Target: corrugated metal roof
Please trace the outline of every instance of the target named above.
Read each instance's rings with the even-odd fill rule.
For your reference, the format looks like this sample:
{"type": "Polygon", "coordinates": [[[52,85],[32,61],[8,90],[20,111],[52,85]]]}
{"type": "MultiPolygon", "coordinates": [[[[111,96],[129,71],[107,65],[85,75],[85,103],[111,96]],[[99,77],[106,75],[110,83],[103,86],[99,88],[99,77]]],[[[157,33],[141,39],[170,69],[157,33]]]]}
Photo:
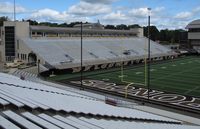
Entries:
{"type": "Polygon", "coordinates": [[[2,108],[0,115],[0,127],[12,129],[10,128],[50,128],[57,129],[55,128],[80,129],[111,129],[122,128],[131,129],[135,128],[139,129],[150,128],[154,129],[161,128],[166,129],[170,128],[175,129],[197,129],[200,127],[196,126],[178,125],[179,121],[164,117],[141,111],[134,109],[130,109],[112,106],[108,105],[101,101],[98,101],[92,98],[82,95],[47,86],[42,84],[21,80],[13,76],[0,73],[0,104],[2,108]],[[12,105],[18,107],[18,109],[14,108],[8,108],[7,105],[12,105]],[[27,108],[37,111],[35,112],[31,112],[22,107],[29,107],[27,108]],[[60,110],[67,112],[63,115],[62,112],[56,113],[50,111],[62,111],[60,110]],[[163,124],[165,123],[172,123],[170,124],[163,124]],[[24,110],[20,110],[21,107],[24,110]],[[70,112],[74,112],[71,115],[70,112]],[[76,113],[79,116],[75,116],[76,113]],[[134,119],[127,119],[132,118],[134,119]]]}
{"type": "Polygon", "coordinates": [[[28,111],[22,112],[17,112],[10,110],[5,110],[7,111],[3,111],[0,115],[0,126],[7,129],[16,129],[21,128],[38,129],[42,128],[55,129],[104,129],[162,129],[192,129],[199,129],[199,126],[183,125],[175,124],[155,123],[140,122],[134,121],[122,120],[102,119],[91,118],[85,117],[72,116],[72,115],[68,116],[58,115],[52,115],[45,113],[36,113],[38,114],[27,112],[28,111]]]}
{"type": "Polygon", "coordinates": [[[62,110],[66,112],[73,112],[86,114],[90,114],[104,116],[117,117],[126,118],[130,118],[147,119],[152,120],[171,121],[175,121],[175,120],[163,117],[148,113],[133,109],[130,109],[115,107],[108,105],[101,101],[98,101],[88,97],[74,93],[69,92],[40,84],[27,81],[25,81],[18,79],[7,79],[10,77],[6,78],[2,77],[0,73],[1,90],[0,88],[0,97],[9,102],[19,107],[27,106],[33,109],[34,109],[38,107],[42,108],[47,109],[52,109],[58,111],[62,110]],[[44,107],[45,104],[45,108],[44,107]]]}

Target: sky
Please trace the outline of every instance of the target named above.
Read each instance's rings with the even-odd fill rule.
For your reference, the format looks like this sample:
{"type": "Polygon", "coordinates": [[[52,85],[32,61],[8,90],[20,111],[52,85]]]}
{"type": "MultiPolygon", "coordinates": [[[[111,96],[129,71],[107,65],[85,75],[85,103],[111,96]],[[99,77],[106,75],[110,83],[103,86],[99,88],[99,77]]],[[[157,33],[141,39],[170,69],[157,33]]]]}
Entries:
{"type": "MultiPolygon", "coordinates": [[[[61,23],[65,22],[68,23],[77,21],[90,22],[94,23],[99,20],[103,25],[111,24],[115,25],[120,24],[124,24],[129,25],[134,24],[138,24],[142,26],[147,26],[147,18],[150,13],[151,17],[151,25],[155,25],[160,29],[184,29],[187,24],[193,20],[200,18],[200,0],[16,0],[16,20],[29,19],[36,20],[40,22],[54,22],[61,23]],[[148,12],[147,8],[151,8],[151,13],[148,12]]],[[[13,6],[14,0],[0,0],[0,16],[8,16],[12,21],[13,17],[13,6]]]]}

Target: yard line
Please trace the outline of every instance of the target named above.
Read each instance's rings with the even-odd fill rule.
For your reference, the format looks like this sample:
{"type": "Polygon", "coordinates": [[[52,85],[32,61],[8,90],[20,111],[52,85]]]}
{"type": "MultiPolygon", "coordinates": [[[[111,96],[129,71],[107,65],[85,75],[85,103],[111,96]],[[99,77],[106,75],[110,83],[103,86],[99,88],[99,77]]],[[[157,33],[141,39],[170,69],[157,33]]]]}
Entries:
{"type": "Polygon", "coordinates": [[[144,72],[137,72],[134,74],[139,75],[137,74],[142,74],[144,72]]]}
{"type": "Polygon", "coordinates": [[[199,86],[197,86],[192,89],[185,92],[183,93],[186,94],[187,94],[193,91],[197,91],[195,90],[199,89],[199,86]]]}

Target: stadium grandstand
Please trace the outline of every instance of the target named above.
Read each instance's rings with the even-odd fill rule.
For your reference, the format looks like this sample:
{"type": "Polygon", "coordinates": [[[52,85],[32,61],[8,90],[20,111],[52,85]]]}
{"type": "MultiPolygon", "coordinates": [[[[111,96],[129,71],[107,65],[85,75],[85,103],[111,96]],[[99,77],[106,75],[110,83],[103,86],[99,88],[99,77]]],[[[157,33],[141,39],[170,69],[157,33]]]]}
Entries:
{"type": "MultiPolygon", "coordinates": [[[[4,25],[1,29],[2,40],[0,46],[1,53],[0,54],[0,60],[3,62],[10,62],[15,59],[19,59],[28,64],[35,64],[39,61],[42,66],[40,71],[46,71],[52,69],[57,69],[61,70],[66,69],[70,69],[67,71],[75,72],[80,67],[81,63],[81,48],[80,37],[82,33],[83,39],[83,66],[85,71],[93,69],[98,65],[103,65],[122,62],[120,61],[126,62],[126,64],[130,64],[134,62],[142,62],[147,55],[147,48],[146,48],[148,41],[143,35],[143,28],[137,28],[129,30],[116,30],[104,29],[100,23],[90,24],[83,25],[83,34],[80,30],[80,25],[77,25],[73,28],[52,27],[44,26],[30,26],[28,22],[4,22],[4,25]]],[[[151,40],[151,60],[160,60],[169,58],[173,56],[177,56],[177,54],[171,50],[151,40]]],[[[117,64],[112,65],[116,66],[117,64]]]]}
{"type": "Polygon", "coordinates": [[[97,97],[101,95],[95,95],[89,94],[85,92],[80,93],[76,90],[70,90],[65,87],[65,90],[59,86],[55,84],[59,88],[55,88],[51,83],[47,82],[44,85],[44,82],[36,83],[30,81],[24,80],[14,76],[2,73],[0,73],[0,87],[1,85],[0,94],[0,127],[7,129],[27,129],[25,128],[34,129],[41,129],[39,128],[48,129],[83,129],[125,129],[131,129],[135,128],[140,129],[161,129],[159,128],[168,129],[199,129],[199,119],[191,117],[170,112],[163,111],[159,109],[152,108],[147,106],[143,106],[135,104],[132,108],[125,107],[126,103],[120,106],[118,105],[111,105],[105,102],[105,99],[101,99],[104,97],[97,97]]]}

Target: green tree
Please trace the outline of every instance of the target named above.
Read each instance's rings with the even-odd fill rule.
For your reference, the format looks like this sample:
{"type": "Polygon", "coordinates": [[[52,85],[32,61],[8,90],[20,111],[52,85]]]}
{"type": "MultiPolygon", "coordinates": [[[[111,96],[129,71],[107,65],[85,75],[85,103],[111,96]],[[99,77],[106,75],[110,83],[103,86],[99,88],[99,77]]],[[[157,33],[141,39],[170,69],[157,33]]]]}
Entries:
{"type": "MultiPolygon", "coordinates": [[[[155,41],[158,40],[159,40],[159,31],[156,26],[150,26],[150,39],[155,41]]],[[[148,27],[144,27],[144,36],[148,37],[148,27]]]]}
{"type": "Polygon", "coordinates": [[[117,30],[127,30],[130,29],[126,26],[128,25],[122,24],[118,25],[116,27],[117,30]]]}
{"type": "Polygon", "coordinates": [[[141,28],[141,26],[137,24],[132,24],[134,25],[128,25],[128,27],[129,29],[134,28],[141,28]]]}
{"type": "Polygon", "coordinates": [[[107,25],[103,28],[108,29],[115,29],[117,28],[113,25],[107,25]]]}
{"type": "Polygon", "coordinates": [[[10,20],[9,19],[7,16],[3,16],[1,17],[0,18],[0,26],[3,26],[3,22],[6,21],[10,20]]]}
{"type": "Polygon", "coordinates": [[[30,19],[25,21],[29,22],[30,25],[38,25],[38,22],[34,20],[32,20],[30,19]]]}

